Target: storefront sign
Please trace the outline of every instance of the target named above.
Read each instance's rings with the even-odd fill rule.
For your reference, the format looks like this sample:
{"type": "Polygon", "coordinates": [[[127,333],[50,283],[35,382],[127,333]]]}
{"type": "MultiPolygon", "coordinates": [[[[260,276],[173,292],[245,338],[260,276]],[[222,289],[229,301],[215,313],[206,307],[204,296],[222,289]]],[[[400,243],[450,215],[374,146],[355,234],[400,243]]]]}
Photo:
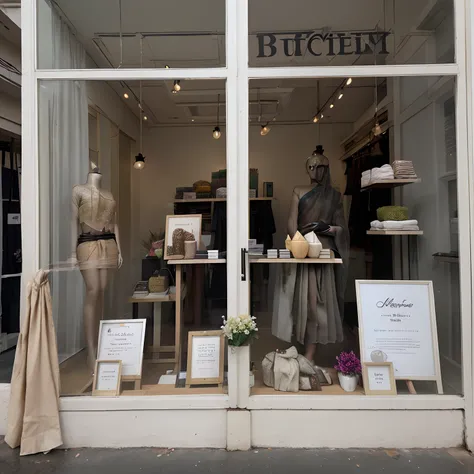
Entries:
{"type": "Polygon", "coordinates": [[[362,362],[392,362],[396,379],[409,380],[434,380],[438,382],[438,390],[442,392],[434,300],[432,282],[418,281],[381,281],[359,280],[356,284],[358,310],[361,357],[362,362]]]}
{"type": "Polygon", "coordinates": [[[134,319],[130,320],[104,320],[100,321],[98,348],[97,357],[98,360],[118,360],[122,361],[122,376],[128,377],[129,376],[141,377],[142,369],[143,352],[145,333],[146,319],[134,319]]]}
{"type": "Polygon", "coordinates": [[[190,332],[188,336],[188,360],[186,381],[186,385],[201,384],[222,384],[223,380],[224,354],[224,339],[222,331],[201,331],[197,332],[190,332]]]}
{"type": "Polygon", "coordinates": [[[282,50],[285,56],[290,57],[301,57],[309,54],[316,57],[323,56],[370,55],[371,54],[388,55],[387,38],[392,33],[385,31],[345,32],[317,33],[314,30],[305,32],[273,33],[257,33],[258,47],[258,58],[269,58],[275,56],[282,50]]]}
{"type": "Polygon", "coordinates": [[[364,390],[366,395],[396,395],[397,392],[395,378],[394,380],[393,365],[391,362],[372,363],[363,363],[363,370],[364,390]]]}

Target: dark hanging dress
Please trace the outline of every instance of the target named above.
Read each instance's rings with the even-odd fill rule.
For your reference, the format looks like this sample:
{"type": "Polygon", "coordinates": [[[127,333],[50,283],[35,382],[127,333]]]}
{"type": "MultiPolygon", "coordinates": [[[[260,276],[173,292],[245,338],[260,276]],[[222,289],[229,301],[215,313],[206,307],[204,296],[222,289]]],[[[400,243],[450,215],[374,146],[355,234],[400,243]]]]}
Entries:
{"type": "Polygon", "coordinates": [[[290,343],[293,326],[296,326],[296,338],[301,343],[318,343],[322,344],[333,343],[343,340],[342,321],[349,252],[349,238],[342,205],[341,194],[331,186],[328,172],[325,181],[301,197],[298,206],[298,229],[313,222],[322,221],[337,228],[335,235],[317,234],[324,248],[330,248],[343,259],[343,264],[296,264],[282,265],[277,276],[272,331],[275,336],[290,343]]]}

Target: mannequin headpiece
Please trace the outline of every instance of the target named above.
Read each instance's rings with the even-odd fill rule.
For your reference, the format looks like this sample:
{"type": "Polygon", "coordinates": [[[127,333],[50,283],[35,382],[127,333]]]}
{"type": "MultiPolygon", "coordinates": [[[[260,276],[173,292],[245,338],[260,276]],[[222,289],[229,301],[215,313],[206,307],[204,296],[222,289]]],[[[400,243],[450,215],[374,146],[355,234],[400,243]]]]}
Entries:
{"type": "Polygon", "coordinates": [[[306,170],[310,177],[312,182],[315,182],[319,184],[322,184],[328,174],[329,168],[329,161],[327,157],[323,154],[324,152],[322,145],[318,145],[311,155],[306,161],[306,170]]]}

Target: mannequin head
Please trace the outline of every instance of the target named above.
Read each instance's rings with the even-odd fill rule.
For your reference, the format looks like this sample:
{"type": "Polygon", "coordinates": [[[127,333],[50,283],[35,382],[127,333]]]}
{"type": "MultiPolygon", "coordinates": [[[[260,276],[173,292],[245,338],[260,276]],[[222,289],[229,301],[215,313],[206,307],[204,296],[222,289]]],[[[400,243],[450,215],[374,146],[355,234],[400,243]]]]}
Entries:
{"type": "Polygon", "coordinates": [[[312,183],[323,184],[328,176],[329,170],[329,162],[328,158],[323,155],[324,151],[322,146],[318,145],[312,155],[307,159],[306,164],[306,168],[307,172],[310,177],[312,183]]]}

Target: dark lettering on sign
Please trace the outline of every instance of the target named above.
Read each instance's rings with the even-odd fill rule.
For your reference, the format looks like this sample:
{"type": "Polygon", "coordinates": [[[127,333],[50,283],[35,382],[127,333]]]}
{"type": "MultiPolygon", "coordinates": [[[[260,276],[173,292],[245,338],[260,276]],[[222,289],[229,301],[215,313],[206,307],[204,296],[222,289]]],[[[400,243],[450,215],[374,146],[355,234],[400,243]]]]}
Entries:
{"type": "Polygon", "coordinates": [[[323,55],[329,56],[363,55],[368,54],[389,55],[387,39],[391,33],[386,31],[344,32],[322,34],[311,31],[303,32],[271,33],[257,33],[258,45],[258,58],[269,58],[274,56],[278,53],[278,49],[282,44],[284,56],[289,57],[303,57],[307,52],[313,56],[318,57],[323,55]],[[280,41],[277,43],[277,37],[280,41]]]}
{"type": "Polygon", "coordinates": [[[382,301],[378,301],[376,304],[377,308],[383,308],[387,307],[394,308],[411,308],[413,307],[413,303],[408,302],[405,300],[398,302],[393,298],[386,298],[386,299],[382,301]]]}

